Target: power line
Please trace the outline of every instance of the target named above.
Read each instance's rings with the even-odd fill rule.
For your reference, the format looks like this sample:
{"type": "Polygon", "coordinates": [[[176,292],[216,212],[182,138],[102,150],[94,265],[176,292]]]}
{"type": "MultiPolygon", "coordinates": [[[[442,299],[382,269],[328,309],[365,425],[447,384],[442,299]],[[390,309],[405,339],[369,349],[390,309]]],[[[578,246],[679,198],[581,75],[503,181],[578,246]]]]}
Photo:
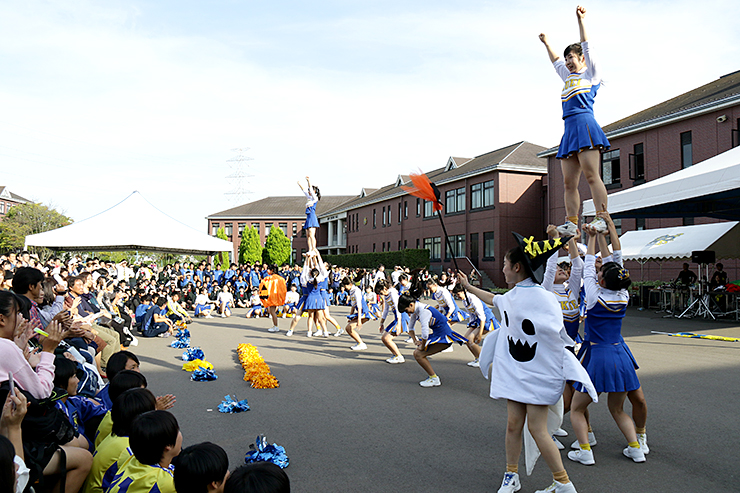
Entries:
{"type": "Polygon", "coordinates": [[[238,155],[226,161],[233,172],[225,177],[229,180],[231,188],[226,194],[229,198],[229,202],[236,205],[240,205],[244,203],[251,192],[246,189],[247,180],[255,175],[248,173],[249,169],[248,162],[254,159],[244,155],[250,148],[235,148],[231,150],[238,155]]]}

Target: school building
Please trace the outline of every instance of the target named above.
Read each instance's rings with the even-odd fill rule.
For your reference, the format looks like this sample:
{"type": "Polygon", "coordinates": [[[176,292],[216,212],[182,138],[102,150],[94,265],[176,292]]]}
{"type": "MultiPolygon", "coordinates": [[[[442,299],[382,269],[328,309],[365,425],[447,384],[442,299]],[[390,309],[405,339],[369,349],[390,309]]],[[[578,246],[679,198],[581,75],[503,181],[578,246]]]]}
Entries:
{"type": "Polygon", "coordinates": [[[0,186],[0,221],[2,221],[13,206],[23,204],[30,202],[29,200],[22,197],[16,194],[11,192],[6,186],[0,186]]]}

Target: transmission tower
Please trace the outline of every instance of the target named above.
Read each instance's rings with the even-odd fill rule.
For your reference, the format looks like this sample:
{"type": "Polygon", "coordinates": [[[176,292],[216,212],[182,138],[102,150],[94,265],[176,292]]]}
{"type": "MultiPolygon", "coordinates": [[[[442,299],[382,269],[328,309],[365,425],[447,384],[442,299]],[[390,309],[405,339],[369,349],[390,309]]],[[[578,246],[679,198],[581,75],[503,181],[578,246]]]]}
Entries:
{"type": "Polygon", "coordinates": [[[231,150],[238,155],[226,161],[233,172],[225,177],[229,180],[230,190],[225,194],[229,196],[229,202],[236,205],[240,205],[244,203],[251,192],[246,189],[247,179],[254,176],[248,173],[249,166],[248,162],[254,159],[243,154],[251,148],[235,148],[231,150]]]}

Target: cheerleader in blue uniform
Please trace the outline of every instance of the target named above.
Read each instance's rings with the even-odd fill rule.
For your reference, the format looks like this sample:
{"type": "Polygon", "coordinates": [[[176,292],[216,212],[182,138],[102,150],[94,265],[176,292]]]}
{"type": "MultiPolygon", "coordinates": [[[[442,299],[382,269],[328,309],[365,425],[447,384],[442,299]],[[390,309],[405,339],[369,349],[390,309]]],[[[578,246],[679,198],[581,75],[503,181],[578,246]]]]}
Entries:
{"type": "MultiPolygon", "coordinates": [[[[336,327],[337,331],[342,330],[337,320],[332,317],[330,313],[331,299],[331,295],[329,292],[329,275],[319,283],[320,290],[325,302],[325,307],[323,311],[323,317],[325,321],[323,332],[323,337],[328,337],[329,333],[326,327],[326,322],[330,323],[336,327]]],[[[325,262],[323,262],[324,268],[327,273],[330,274],[329,265],[325,262]]],[[[314,335],[320,335],[318,332],[314,335]]]]}
{"type": "MultiPolygon", "coordinates": [[[[544,288],[554,293],[561,307],[565,329],[569,337],[575,342],[580,342],[579,330],[580,318],[580,301],[581,283],[583,275],[583,262],[581,258],[574,237],[568,241],[568,249],[570,257],[570,262],[569,266],[558,264],[558,257],[554,255],[548,259],[542,284],[544,288]]],[[[547,229],[548,234],[553,238],[559,237],[560,233],[554,225],[549,225],[547,229]]]]}
{"type": "MultiPolygon", "coordinates": [[[[561,234],[574,236],[578,225],[578,216],[581,204],[578,188],[581,172],[585,175],[595,204],[606,210],[607,192],[600,175],[600,151],[609,149],[610,143],[594,117],[593,110],[594,99],[601,84],[601,78],[596,66],[584,24],[586,9],[578,5],[576,11],[580,34],[580,42],[568,46],[564,52],[564,60],[560,59],[551,47],[545,34],[539,36],[557,73],[564,82],[561,98],[563,111],[564,132],[556,158],[561,159],[561,168],[563,173],[566,221],[559,229],[561,234]]],[[[597,218],[592,224],[598,231],[606,232],[606,224],[597,218]]]]}
{"type": "MultiPolygon", "coordinates": [[[[362,327],[363,323],[367,322],[371,317],[366,301],[360,288],[356,285],[347,277],[342,280],[342,284],[348,292],[351,306],[350,314],[347,316],[348,322],[345,331],[355,340],[356,344],[350,348],[356,351],[368,349],[366,345],[363,341],[358,332],[362,327]]],[[[335,336],[341,335],[338,330],[335,336]]]]}
{"type": "Polygon", "coordinates": [[[474,360],[467,363],[468,366],[479,368],[480,345],[482,342],[483,336],[492,330],[497,330],[500,326],[491,309],[486,305],[475,295],[464,290],[462,284],[456,284],[452,291],[455,296],[462,302],[462,310],[468,314],[468,330],[464,336],[467,340],[466,344],[468,348],[474,356],[474,360]]]}
{"type": "Polygon", "coordinates": [[[312,255],[318,253],[316,239],[316,231],[319,227],[319,222],[316,213],[316,207],[317,203],[320,199],[321,195],[318,187],[312,186],[308,176],[306,176],[307,185],[307,189],[304,190],[299,180],[298,184],[306,197],[306,220],[304,224],[304,228],[307,232],[308,254],[306,255],[312,255]]]}
{"type": "Polygon", "coordinates": [[[304,311],[308,312],[308,329],[307,336],[312,338],[311,325],[311,321],[315,322],[318,330],[317,335],[323,332],[325,337],[329,336],[325,324],[324,311],[326,308],[326,302],[321,290],[321,283],[326,280],[328,273],[320,256],[317,251],[315,256],[307,256],[301,276],[301,283],[305,284],[307,292],[304,307],[304,311]]]}
{"type": "Polygon", "coordinates": [[[434,387],[442,385],[440,379],[434,371],[428,359],[429,356],[439,353],[450,347],[454,341],[460,344],[467,342],[465,338],[451,329],[447,318],[435,308],[418,301],[410,294],[404,294],[399,297],[398,304],[398,309],[410,315],[409,328],[413,329],[418,320],[421,326],[421,333],[417,348],[414,352],[414,357],[419,365],[426,371],[429,377],[418,384],[423,387],[434,387]]]}
{"type": "Polygon", "coordinates": [[[397,289],[391,286],[389,282],[384,279],[379,279],[375,286],[375,294],[379,297],[384,300],[384,308],[381,317],[379,331],[382,333],[381,340],[386,347],[391,351],[392,357],[385,360],[391,364],[397,364],[404,363],[405,360],[393,339],[404,332],[408,331],[408,327],[398,307],[399,294],[397,289]],[[385,320],[390,313],[393,314],[394,320],[385,327],[385,320]]]}
{"type": "Polygon", "coordinates": [[[432,278],[427,282],[427,286],[432,294],[432,298],[437,302],[437,306],[435,308],[445,315],[449,322],[455,323],[464,321],[466,319],[466,315],[462,313],[448,290],[437,283],[437,281],[432,278]]]}
{"type": "MultiPolygon", "coordinates": [[[[301,294],[298,303],[297,302],[295,313],[289,329],[286,333],[288,337],[292,336],[295,328],[302,317],[305,310],[305,304],[307,297],[308,292],[308,288],[304,282],[299,279],[299,283],[301,288],[301,294]]],[[[308,332],[311,333],[312,329],[312,323],[309,317],[307,320],[308,328],[308,332]]]]}
{"type": "MultiPolygon", "coordinates": [[[[622,408],[628,392],[640,389],[640,383],[635,371],[635,362],[620,333],[629,297],[627,290],[631,283],[629,272],[621,266],[621,255],[614,257],[614,261],[604,263],[597,273],[595,263],[596,246],[598,231],[590,226],[584,226],[589,236],[584,275],[587,314],[586,321],[585,340],[578,355],[581,362],[586,369],[597,391],[608,393],[608,406],[613,418],[629,443],[622,453],[635,462],[645,462],[645,456],[637,437],[634,422],[622,408]]],[[[571,409],[571,421],[579,443],[579,449],[569,452],[568,457],[572,460],[587,465],[596,463],[589,441],[588,424],[585,413],[591,401],[580,383],[575,383],[571,409]]],[[[619,249],[618,238],[612,236],[616,249],[619,249]]],[[[608,219],[608,215],[600,213],[600,217],[608,219]]]]}

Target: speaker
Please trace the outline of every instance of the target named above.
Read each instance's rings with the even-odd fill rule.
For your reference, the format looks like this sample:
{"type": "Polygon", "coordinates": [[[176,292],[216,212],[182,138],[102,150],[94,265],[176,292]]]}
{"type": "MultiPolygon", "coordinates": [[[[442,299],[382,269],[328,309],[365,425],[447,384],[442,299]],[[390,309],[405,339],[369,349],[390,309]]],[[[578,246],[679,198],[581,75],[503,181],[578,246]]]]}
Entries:
{"type": "Polygon", "coordinates": [[[716,258],[715,251],[692,251],[692,262],[700,264],[710,264],[715,263],[716,258]]]}

